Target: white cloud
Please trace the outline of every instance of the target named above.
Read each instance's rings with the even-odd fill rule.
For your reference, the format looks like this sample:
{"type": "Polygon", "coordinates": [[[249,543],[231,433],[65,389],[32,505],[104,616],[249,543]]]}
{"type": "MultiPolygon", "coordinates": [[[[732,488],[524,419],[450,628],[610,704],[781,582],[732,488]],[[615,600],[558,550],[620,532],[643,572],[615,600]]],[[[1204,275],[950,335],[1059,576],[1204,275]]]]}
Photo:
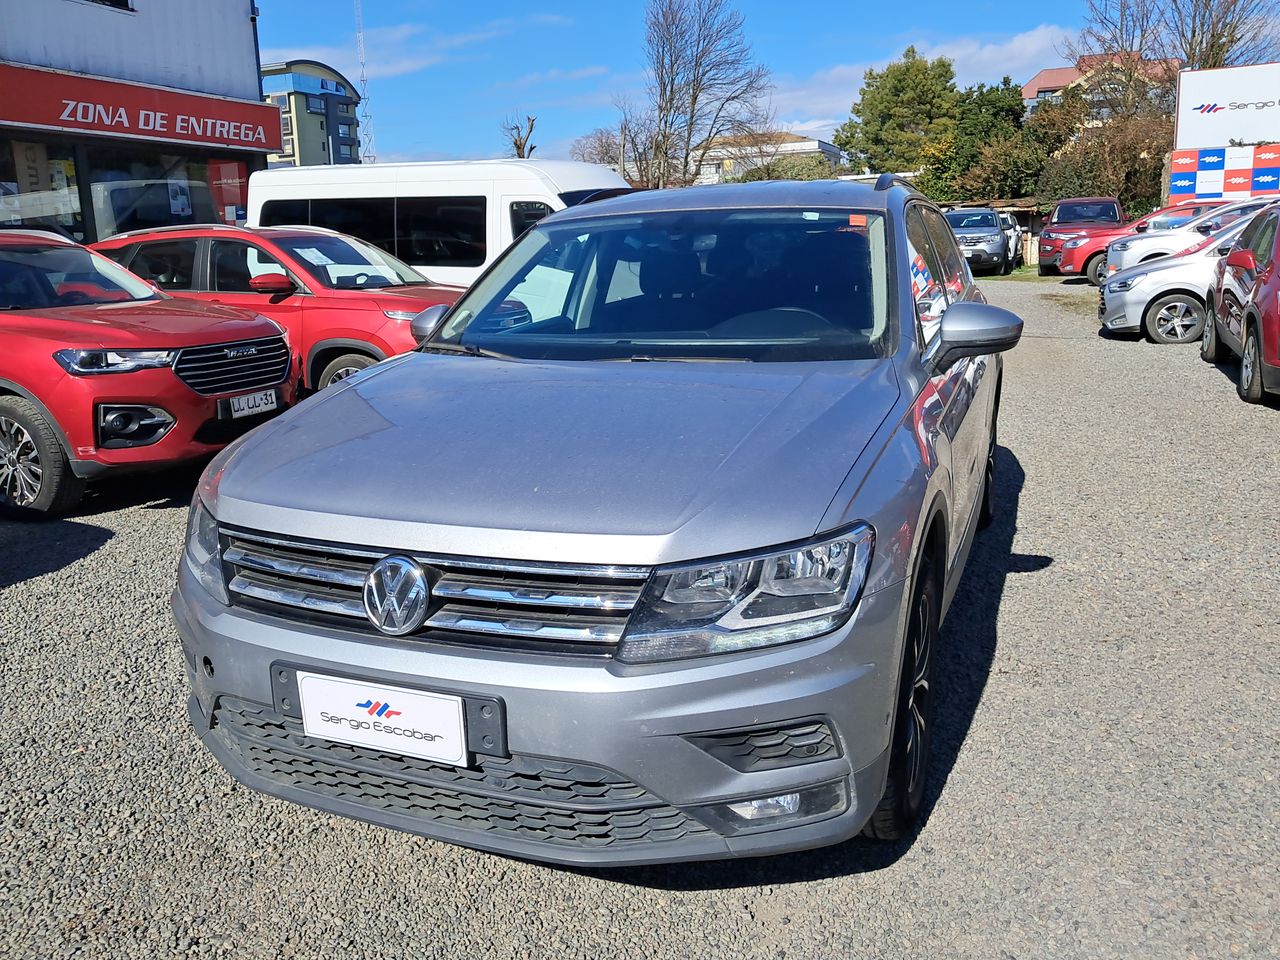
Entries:
{"type": "Polygon", "coordinates": [[[498,85],[504,87],[527,87],[545,83],[564,82],[571,82],[608,74],[608,68],[604,66],[594,65],[571,70],[557,68],[531,73],[509,82],[498,85]]]}
{"type": "MultiPolygon", "coordinates": [[[[997,83],[1007,74],[1016,83],[1023,83],[1042,68],[1061,65],[1064,61],[1060,51],[1063,41],[1073,33],[1062,26],[1045,24],[1001,40],[992,41],[969,37],[959,37],[940,43],[916,43],[917,52],[929,58],[943,56],[953,60],[957,85],[961,87],[980,82],[997,83]]],[[[778,78],[773,100],[779,126],[794,132],[829,140],[835,128],[848,118],[851,105],[858,95],[866,69],[881,69],[901,54],[896,54],[871,61],[837,65],[820,71],[804,79],[783,76],[778,78]]]]}

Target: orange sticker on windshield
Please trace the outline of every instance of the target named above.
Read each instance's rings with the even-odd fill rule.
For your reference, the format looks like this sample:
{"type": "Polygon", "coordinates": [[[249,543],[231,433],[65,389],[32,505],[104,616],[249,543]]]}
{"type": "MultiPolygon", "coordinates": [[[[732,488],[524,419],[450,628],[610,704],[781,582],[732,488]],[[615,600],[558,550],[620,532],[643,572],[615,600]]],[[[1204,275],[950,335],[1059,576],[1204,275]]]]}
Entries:
{"type": "Polygon", "coordinates": [[[867,224],[867,216],[863,214],[849,214],[849,225],[856,227],[865,227],[867,224]]]}

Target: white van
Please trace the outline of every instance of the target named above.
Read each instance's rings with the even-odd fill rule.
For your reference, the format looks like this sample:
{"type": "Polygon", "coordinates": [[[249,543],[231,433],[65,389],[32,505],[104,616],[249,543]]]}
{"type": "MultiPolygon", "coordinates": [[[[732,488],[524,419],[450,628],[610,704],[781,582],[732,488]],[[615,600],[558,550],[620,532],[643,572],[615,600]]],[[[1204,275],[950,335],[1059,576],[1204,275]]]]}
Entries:
{"type": "Polygon", "coordinates": [[[332,165],[269,169],[252,173],[249,183],[248,227],[311,224],[359,237],[390,252],[433,281],[468,285],[530,226],[550,213],[589,199],[629,189],[624,179],[606,167],[576,161],[509,160],[332,165]]]}

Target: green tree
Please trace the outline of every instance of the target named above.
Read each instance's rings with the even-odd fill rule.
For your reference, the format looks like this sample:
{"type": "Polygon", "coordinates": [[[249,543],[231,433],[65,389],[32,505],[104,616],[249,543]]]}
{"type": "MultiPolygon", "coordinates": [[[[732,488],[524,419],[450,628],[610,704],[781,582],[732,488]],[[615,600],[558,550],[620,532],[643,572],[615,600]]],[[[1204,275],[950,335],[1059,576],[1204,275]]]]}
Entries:
{"type": "Polygon", "coordinates": [[[955,135],[948,134],[925,145],[921,152],[919,174],[914,181],[916,188],[935,201],[946,203],[968,199],[960,179],[970,166],[961,161],[955,135]]]}
{"type": "Polygon", "coordinates": [[[1014,135],[1022,127],[1025,110],[1021,89],[1006,75],[998,85],[989,86],[982,84],[968,87],[959,94],[956,118],[956,149],[959,162],[967,169],[976,163],[983,146],[1000,139],[1014,135]]]}
{"type": "Polygon", "coordinates": [[[867,70],[858,100],[852,104],[850,119],[835,132],[834,142],[850,156],[855,166],[864,165],[872,172],[904,172],[918,169],[924,145],[954,131],[958,96],[951,62],[945,58],[930,60],[920,57],[913,46],[908,46],[902,59],[889,64],[883,71],[867,70]]]}
{"type": "Polygon", "coordinates": [[[798,156],[779,156],[768,162],[747,170],[741,177],[739,182],[752,182],[766,180],[791,180],[804,181],[832,179],[840,172],[824,156],[811,154],[798,156]]]}

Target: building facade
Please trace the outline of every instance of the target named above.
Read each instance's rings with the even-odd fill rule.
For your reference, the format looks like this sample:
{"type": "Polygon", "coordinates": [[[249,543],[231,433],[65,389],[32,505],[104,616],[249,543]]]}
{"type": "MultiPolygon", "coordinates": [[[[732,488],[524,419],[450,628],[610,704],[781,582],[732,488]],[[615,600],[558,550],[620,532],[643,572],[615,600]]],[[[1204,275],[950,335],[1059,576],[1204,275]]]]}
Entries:
{"type": "Polygon", "coordinates": [[[123,231],[167,224],[240,221],[245,217],[248,173],[266,166],[267,154],[280,148],[280,122],[277,110],[261,102],[255,4],[250,0],[0,0],[0,226],[26,225],[58,231],[86,243],[123,231]]]}
{"type": "Polygon", "coordinates": [[[269,64],[262,66],[262,83],[265,100],[280,109],[282,142],[280,151],[268,157],[270,166],[299,166],[336,163],[360,163],[358,113],[360,98],[353,84],[336,70],[318,61],[292,60],[284,63],[269,64]]]}
{"type": "Polygon", "coordinates": [[[767,168],[784,159],[821,158],[834,170],[843,158],[842,152],[834,145],[817,139],[786,132],[765,132],[719,137],[711,140],[695,174],[695,184],[719,183],[740,178],[753,169],[767,168]]]}

